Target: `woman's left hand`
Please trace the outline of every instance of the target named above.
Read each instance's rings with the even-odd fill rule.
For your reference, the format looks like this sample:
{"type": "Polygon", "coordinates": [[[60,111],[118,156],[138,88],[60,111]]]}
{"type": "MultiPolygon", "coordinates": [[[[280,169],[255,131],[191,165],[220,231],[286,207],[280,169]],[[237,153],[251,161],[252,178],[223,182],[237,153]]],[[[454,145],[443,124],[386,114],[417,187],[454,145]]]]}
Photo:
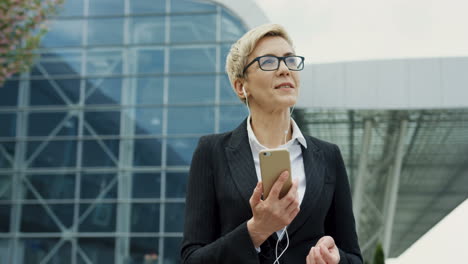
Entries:
{"type": "Polygon", "coordinates": [[[307,264],[338,264],[340,260],[340,256],[339,251],[332,237],[328,236],[323,236],[317,243],[314,247],[312,247],[307,257],[306,258],[307,264]]]}

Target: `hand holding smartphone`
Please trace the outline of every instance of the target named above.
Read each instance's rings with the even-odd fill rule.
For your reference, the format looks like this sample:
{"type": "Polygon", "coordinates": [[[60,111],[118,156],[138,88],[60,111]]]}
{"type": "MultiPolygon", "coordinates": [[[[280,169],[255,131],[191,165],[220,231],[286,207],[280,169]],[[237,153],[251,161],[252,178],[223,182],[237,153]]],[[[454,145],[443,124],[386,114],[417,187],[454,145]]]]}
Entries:
{"type": "Polygon", "coordinates": [[[292,185],[292,180],[290,164],[290,158],[289,151],[285,149],[276,149],[274,150],[264,150],[260,151],[259,156],[261,176],[263,184],[263,196],[265,200],[267,198],[272,187],[282,172],[287,171],[290,173],[280,192],[279,198],[281,199],[283,197],[287,194],[292,185]]]}

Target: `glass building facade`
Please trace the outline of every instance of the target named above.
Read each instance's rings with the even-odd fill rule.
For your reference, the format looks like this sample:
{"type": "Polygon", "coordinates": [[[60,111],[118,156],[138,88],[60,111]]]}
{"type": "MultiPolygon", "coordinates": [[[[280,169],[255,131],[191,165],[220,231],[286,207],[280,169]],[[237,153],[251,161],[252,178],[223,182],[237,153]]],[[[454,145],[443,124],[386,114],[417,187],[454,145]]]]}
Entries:
{"type": "Polygon", "coordinates": [[[40,57],[30,72],[15,76],[0,87],[0,263],[179,263],[179,246],[182,239],[186,181],[193,151],[201,135],[234,129],[248,113],[233,92],[224,69],[226,56],[232,43],[246,31],[246,26],[228,10],[216,3],[182,0],[66,0],[62,11],[50,22],[50,32],[46,34],[39,50],[40,57]]]}

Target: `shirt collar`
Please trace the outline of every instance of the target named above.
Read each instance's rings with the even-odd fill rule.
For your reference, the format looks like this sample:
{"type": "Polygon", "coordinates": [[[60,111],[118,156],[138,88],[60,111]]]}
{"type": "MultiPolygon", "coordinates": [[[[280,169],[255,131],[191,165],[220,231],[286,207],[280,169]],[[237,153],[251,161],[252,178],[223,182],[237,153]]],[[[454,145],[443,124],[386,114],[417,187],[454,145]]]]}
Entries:
{"type": "MultiPolygon", "coordinates": [[[[292,125],[292,138],[286,144],[279,146],[282,147],[287,147],[292,144],[297,140],[300,144],[304,146],[304,148],[307,148],[307,144],[305,139],[302,133],[294,120],[291,117],[292,125]]],[[[250,124],[251,116],[249,115],[247,119],[247,129],[249,140],[254,147],[258,150],[268,149],[260,143],[256,137],[250,124]]]]}

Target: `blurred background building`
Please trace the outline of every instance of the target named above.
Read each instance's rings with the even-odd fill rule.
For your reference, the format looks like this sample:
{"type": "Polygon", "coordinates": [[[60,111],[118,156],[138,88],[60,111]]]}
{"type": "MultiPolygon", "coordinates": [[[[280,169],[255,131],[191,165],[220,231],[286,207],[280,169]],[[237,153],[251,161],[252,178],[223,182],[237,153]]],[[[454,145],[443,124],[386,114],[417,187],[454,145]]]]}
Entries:
{"type": "MultiPolygon", "coordinates": [[[[0,90],[0,263],[179,263],[179,246],[182,239],[186,181],[193,151],[201,135],[227,131],[236,127],[247,115],[246,109],[233,92],[224,70],[225,58],[232,43],[251,27],[268,21],[254,1],[124,0],[66,0],[63,10],[51,22],[51,30],[45,37],[38,52],[41,56],[30,72],[11,77],[0,90]]],[[[398,256],[468,196],[468,76],[468,58],[403,60],[307,65],[302,74],[302,96],[293,115],[303,132],[338,144],[342,150],[351,181],[360,242],[365,258],[370,259],[377,243],[382,242],[387,255],[398,256]]]]}

